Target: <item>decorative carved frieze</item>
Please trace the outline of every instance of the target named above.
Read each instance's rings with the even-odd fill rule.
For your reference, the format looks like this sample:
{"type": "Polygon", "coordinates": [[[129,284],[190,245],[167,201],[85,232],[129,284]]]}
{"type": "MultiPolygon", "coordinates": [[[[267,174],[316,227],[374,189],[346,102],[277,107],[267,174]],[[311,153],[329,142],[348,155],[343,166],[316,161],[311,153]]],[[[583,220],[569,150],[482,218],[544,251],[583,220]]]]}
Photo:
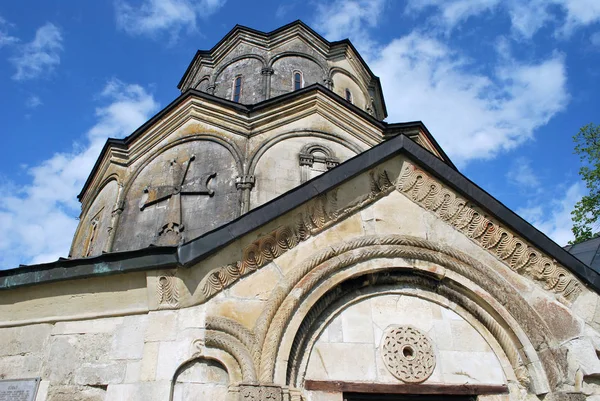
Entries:
{"type": "Polygon", "coordinates": [[[177,308],[179,301],[179,291],[177,285],[177,280],[174,276],[174,272],[169,272],[159,276],[157,282],[157,287],[156,289],[159,306],[159,309],[164,309],[177,308]]]}
{"type": "Polygon", "coordinates": [[[415,328],[410,326],[391,326],[386,329],[381,342],[382,346],[380,352],[385,365],[388,370],[392,375],[401,380],[408,383],[421,383],[430,377],[434,370],[436,363],[435,355],[431,341],[426,334],[415,328]]]}
{"type": "Polygon", "coordinates": [[[545,288],[563,296],[570,300],[574,300],[581,291],[581,283],[569,272],[555,261],[504,227],[480,208],[461,197],[415,166],[407,162],[398,181],[397,186],[398,191],[424,208],[434,213],[443,220],[470,238],[483,248],[503,262],[513,270],[543,283],[545,288]]]}
{"type": "Polygon", "coordinates": [[[297,216],[294,224],[281,227],[262,237],[247,246],[243,251],[242,260],[215,269],[208,274],[201,284],[202,292],[205,299],[210,297],[236,282],[239,278],[260,268],[294,247],[299,243],[315,235],[348,215],[394,190],[394,186],[389,179],[385,170],[374,170],[370,173],[370,192],[356,199],[342,209],[338,208],[336,189],[309,202],[297,216]]]}

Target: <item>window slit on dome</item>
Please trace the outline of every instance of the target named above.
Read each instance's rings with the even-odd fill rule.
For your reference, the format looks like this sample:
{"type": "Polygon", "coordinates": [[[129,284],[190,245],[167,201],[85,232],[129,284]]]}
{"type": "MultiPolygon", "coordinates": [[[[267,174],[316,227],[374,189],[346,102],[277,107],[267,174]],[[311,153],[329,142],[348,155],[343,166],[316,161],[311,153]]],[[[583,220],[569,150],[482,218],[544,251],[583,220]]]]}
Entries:
{"type": "Polygon", "coordinates": [[[240,100],[241,93],[242,87],[242,77],[243,76],[239,75],[235,77],[234,84],[232,100],[235,102],[239,102],[240,100]]]}
{"type": "Polygon", "coordinates": [[[293,75],[294,85],[294,91],[301,89],[303,86],[303,78],[301,72],[295,71],[293,75]]]}
{"type": "Polygon", "coordinates": [[[352,95],[351,91],[347,88],[345,90],[345,97],[348,102],[353,103],[352,95]]]}

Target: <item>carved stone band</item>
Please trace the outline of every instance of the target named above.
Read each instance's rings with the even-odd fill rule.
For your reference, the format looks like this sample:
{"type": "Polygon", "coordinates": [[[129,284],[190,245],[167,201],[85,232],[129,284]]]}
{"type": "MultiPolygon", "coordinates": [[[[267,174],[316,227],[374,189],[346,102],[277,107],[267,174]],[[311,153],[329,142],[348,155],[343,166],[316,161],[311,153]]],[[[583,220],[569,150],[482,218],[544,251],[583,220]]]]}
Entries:
{"type": "Polygon", "coordinates": [[[386,367],[391,374],[402,381],[409,383],[419,383],[424,381],[431,376],[434,370],[436,362],[432,344],[427,336],[419,330],[410,326],[389,326],[384,333],[381,343],[381,354],[386,367]]]}

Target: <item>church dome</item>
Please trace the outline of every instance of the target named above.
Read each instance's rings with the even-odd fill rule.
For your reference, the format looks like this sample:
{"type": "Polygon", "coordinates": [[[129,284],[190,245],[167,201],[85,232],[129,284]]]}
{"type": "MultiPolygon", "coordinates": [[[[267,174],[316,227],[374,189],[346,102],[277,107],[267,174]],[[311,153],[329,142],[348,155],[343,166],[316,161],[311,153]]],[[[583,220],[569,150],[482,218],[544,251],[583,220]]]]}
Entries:
{"type": "Polygon", "coordinates": [[[438,157],[444,159],[444,155],[420,123],[388,124],[382,121],[386,114],[380,83],[348,40],[329,42],[298,20],[268,34],[238,25],[210,50],[197,52],[179,84],[182,95],[128,137],[108,141],[81,193],[82,211],[70,254],[74,258],[98,256],[103,253],[127,251],[156,246],[176,246],[202,236],[303,184],[387,139],[400,134],[408,135],[438,157]]]}
{"type": "Polygon", "coordinates": [[[333,91],[345,100],[381,120],[386,116],[385,106],[378,78],[372,72],[348,40],[328,42],[299,20],[269,33],[265,33],[237,25],[228,35],[209,51],[198,51],[179,85],[182,92],[191,88],[214,95],[221,98],[244,104],[253,104],[316,84],[320,84],[333,91]]]}

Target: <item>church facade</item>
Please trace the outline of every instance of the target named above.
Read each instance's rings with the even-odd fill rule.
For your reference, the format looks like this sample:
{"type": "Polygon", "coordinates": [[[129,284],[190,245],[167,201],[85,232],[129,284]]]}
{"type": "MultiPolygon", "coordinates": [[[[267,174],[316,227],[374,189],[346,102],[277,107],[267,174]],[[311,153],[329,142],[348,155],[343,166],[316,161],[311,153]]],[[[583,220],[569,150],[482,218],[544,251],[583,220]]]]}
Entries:
{"type": "Polygon", "coordinates": [[[238,25],[209,51],[198,51],[178,85],[182,95],[127,138],[107,142],[79,197],[83,209],[68,260],[0,271],[0,396],[10,383],[33,383],[28,399],[43,401],[156,401],[211,400],[240,401],[489,400],[600,400],[600,275],[523,220],[460,173],[421,122],[389,123],[379,80],[349,41],[329,42],[298,20],[268,34],[238,25]]]}

